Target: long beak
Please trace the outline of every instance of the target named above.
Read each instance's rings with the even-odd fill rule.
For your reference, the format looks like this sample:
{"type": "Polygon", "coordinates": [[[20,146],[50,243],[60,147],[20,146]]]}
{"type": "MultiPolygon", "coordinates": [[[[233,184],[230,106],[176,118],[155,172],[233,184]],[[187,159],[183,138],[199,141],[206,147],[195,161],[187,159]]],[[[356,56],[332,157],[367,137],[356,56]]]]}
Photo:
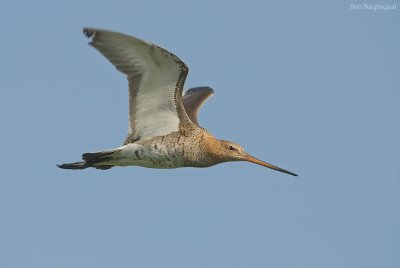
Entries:
{"type": "Polygon", "coordinates": [[[246,153],[245,152],[244,159],[246,161],[251,162],[262,166],[267,167],[271,169],[295,176],[299,176],[296,174],[291,172],[273,165],[258,159],[246,153]]]}

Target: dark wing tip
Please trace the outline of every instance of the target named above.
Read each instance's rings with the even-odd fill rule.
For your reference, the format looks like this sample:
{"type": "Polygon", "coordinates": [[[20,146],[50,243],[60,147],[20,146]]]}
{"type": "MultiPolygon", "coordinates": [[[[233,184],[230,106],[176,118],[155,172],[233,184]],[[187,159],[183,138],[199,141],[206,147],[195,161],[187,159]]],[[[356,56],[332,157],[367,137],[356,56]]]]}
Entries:
{"type": "Polygon", "coordinates": [[[206,86],[202,86],[198,87],[191,88],[185,92],[187,93],[185,94],[188,94],[202,91],[207,92],[210,94],[214,94],[214,90],[210,87],[206,86]]]}
{"type": "Polygon", "coordinates": [[[92,28],[84,28],[83,31],[84,35],[89,38],[93,37],[95,36],[96,30],[92,28]]]}

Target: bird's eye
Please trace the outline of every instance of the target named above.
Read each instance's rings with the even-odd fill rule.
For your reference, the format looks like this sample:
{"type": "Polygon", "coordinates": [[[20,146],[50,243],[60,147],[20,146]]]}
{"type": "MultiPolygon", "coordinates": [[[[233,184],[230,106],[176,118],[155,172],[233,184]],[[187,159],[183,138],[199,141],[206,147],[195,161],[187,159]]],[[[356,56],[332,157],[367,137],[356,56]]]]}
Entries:
{"type": "Polygon", "coordinates": [[[238,150],[233,146],[229,146],[229,150],[238,150]]]}

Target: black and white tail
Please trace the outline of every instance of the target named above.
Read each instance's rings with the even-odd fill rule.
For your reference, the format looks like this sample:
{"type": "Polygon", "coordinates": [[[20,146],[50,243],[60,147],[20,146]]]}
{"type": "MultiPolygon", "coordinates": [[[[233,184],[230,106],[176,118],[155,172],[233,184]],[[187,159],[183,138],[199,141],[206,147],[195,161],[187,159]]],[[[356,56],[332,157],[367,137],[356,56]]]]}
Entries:
{"type": "Polygon", "coordinates": [[[107,164],[108,161],[113,159],[113,155],[121,150],[117,149],[118,150],[113,150],[105,151],[90,153],[84,153],[82,156],[83,161],[79,162],[62,164],[56,166],[63,169],[84,169],[89,167],[93,167],[97,169],[101,169],[104,170],[109,169],[113,167],[113,165],[111,165],[107,164]]]}

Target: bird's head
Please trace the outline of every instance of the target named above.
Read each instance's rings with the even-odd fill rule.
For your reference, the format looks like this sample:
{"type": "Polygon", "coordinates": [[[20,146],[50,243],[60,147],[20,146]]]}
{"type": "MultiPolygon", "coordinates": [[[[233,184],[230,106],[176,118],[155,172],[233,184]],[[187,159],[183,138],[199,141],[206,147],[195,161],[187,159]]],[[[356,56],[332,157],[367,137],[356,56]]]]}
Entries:
{"type": "Polygon", "coordinates": [[[253,163],[272,169],[285,173],[295,176],[297,176],[297,174],[291,172],[278,167],[258,159],[245,152],[243,148],[238,144],[230,141],[220,140],[219,139],[218,153],[221,162],[240,161],[245,161],[253,163]]]}

